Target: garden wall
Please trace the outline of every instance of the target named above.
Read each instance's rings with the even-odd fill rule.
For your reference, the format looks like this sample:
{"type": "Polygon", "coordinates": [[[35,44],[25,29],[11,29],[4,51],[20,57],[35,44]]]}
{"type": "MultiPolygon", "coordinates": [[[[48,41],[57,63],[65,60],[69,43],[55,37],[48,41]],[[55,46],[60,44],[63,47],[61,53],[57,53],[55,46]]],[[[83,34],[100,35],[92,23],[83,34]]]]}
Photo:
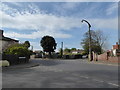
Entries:
{"type": "Polygon", "coordinates": [[[97,56],[97,60],[101,61],[105,61],[118,63],[119,62],[120,64],[120,56],[108,56],[108,54],[107,53],[103,53],[103,54],[97,56]]]}
{"type": "Polygon", "coordinates": [[[22,57],[21,59],[20,56],[16,55],[4,55],[3,53],[2,58],[2,60],[6,60],[11,64],[9,65],[14,65],[22,63],[25,63],[29,62],[29,58],[31,58],[29,56],[25,56],[25,58],[22,57]]]}

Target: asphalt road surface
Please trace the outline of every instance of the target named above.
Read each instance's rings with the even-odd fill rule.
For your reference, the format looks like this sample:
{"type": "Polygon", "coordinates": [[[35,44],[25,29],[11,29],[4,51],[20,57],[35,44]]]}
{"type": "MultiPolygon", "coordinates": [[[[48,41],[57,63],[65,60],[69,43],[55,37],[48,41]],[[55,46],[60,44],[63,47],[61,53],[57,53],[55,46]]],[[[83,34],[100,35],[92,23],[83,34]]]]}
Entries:
{"type": "Polygon", "coordinates": [[[2,87],[5,88],[117,88],[118,86],[118,66],[102,64],[98,64],[90,63],[86,60],[79,59],[77,60],[32,60],[29,62],[40,64],[33,67],[29,67],[15,68],[15,65],[14,68],[3,68],[2,79],[3,82],[2,87]]]}

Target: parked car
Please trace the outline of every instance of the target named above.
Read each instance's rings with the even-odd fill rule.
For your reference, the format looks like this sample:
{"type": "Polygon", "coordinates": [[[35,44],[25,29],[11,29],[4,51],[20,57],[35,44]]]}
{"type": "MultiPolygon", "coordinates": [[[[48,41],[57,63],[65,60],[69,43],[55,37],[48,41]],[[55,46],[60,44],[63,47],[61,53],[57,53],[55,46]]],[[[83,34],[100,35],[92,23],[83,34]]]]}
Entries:
{"type": "Polygon", "coordinates": [[[88,55],[83,55],[82,58],[88,58],[88,55]]]}
{"type": "Polygon", "coordinates": [[[38,53],[36,53],[35,56],[35,58],[42,58],[42,54],[38,53]]]}

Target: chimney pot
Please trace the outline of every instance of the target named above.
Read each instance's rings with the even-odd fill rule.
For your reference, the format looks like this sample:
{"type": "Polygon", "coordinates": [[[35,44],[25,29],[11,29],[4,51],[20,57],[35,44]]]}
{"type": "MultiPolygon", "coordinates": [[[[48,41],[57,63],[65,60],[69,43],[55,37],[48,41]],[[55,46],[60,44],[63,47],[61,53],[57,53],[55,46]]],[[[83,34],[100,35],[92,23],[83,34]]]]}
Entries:
{"type": "Polygon", "coordinates": [[[118,42],[116,42],[116,45],[118,45],[118,42]]]}
{"type": "Polygon", "coordinates": [[[0,36],[3,36],[3,30],[0,30],[0,36]]]}

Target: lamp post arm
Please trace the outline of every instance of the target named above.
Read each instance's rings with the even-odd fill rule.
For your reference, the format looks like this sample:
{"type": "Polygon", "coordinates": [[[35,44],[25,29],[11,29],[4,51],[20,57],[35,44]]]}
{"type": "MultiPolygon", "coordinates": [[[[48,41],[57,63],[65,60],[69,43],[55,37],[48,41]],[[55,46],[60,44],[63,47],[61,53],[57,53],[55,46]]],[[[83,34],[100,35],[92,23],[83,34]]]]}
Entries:
{"type": "Polygon", "coordinates": [[[91,26],[89,22],[83,19],[81,22],[83,22],[83,21],[87,23],[90,29],[91,26]]]}

